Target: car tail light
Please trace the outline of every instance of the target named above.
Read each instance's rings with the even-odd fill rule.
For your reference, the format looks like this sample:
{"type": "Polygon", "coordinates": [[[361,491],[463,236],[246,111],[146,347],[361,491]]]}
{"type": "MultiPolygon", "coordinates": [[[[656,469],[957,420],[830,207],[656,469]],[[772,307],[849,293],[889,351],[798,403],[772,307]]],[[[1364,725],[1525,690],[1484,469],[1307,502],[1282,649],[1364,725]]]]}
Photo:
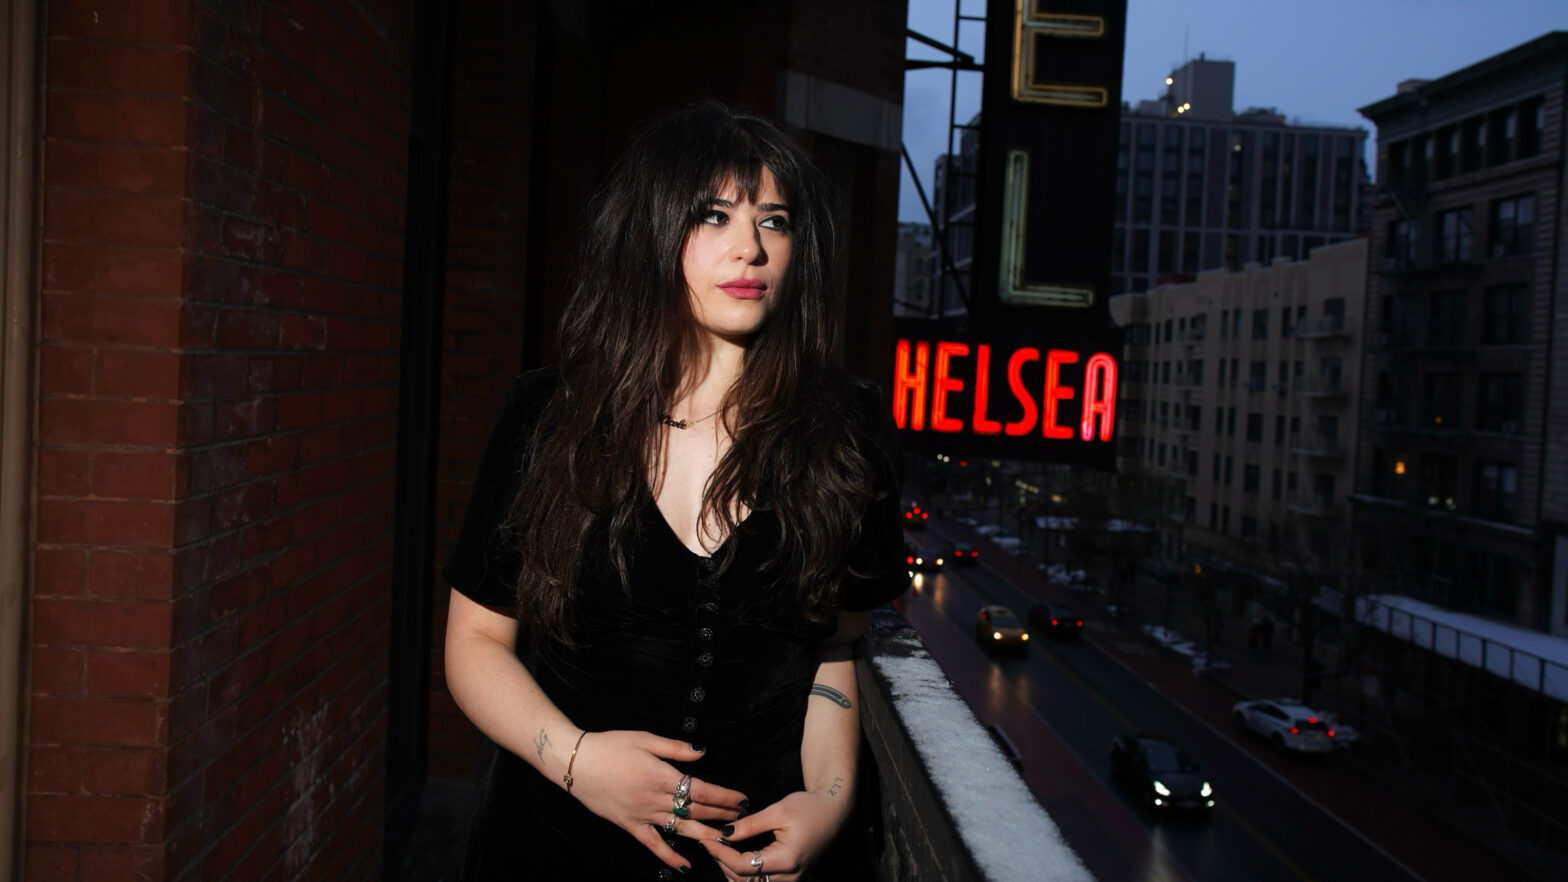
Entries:
{"type": "Polygon", "coordinates": [[[1328,731],[1328,737],[1332,738],[1333,736],[1334,738],[1334,730],[1330,729],[1328,731]]]}
{"type": "Polygon", "coordinates": [[[1050,623],[1053,627],[1058,625],[1059,623],[1057,619],[1053,618],[1050,623]]]}
{"type": "Polygon", "coordinates": [[[1299,728],[1292,726],[1289,731],[1291,735],[1295,735],[1299,734],[1299,728]]]}
{"type": "Polygon", "coordinates": [[[906,562],[911,565],[915,563],[915,558],[912,556],[907,556],[906,562]]]}
{"type": "Polygon", "coordinates": [[[1307,721],[1309,723],[1314,724],[1318,722],[1318,719],[1315,717],[1309,717],[1307,721]]]}
{"type": "Polygon", "coordinates": [[[1080,627],[1081,628],[1083,626],[1083,622],[1081,620],[1077,620],[1075,623],[1076,627],[1080,627]]]}
{"type": "Polygon", "coordinates": [[[924,512],[921,512],[921,515],[922,519],[928,519],[928,513],[924,512]]]}

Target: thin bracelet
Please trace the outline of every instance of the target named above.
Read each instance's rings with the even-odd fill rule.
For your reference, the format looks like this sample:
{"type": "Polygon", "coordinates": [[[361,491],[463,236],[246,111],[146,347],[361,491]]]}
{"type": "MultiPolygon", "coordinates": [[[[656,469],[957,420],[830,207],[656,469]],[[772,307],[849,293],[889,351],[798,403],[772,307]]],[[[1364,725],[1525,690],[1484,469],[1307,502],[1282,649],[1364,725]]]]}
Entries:
{"type": "Polygon", "coordinates": [[[562,779],[568,794],[570,792],[573,782],[573,778],[571,772],[580,745],[587,732],[583,730],[574,744],[574,747],[569,758],[567,770],[562,779]]]}

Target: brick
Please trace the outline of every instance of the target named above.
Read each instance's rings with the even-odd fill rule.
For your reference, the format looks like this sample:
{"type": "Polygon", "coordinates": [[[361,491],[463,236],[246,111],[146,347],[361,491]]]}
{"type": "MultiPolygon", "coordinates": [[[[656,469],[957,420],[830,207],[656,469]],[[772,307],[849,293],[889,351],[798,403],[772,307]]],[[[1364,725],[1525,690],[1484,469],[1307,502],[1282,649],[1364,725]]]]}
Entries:
{"type": "Polygon", "coordinates": [[[29,837],[42,840],[72,842],[155,842],[162,838],[162,800],[142,797],[66,796],[32,795],[27,802],[27,821],[29,837]]]}
{"type": "Polygon", "coordinates": [[[174,555],[168,552],[131,552],[101,549],[93,553],[88,584],[88,591],[96,597],[152,600],[169,598],[173,590],[174,555]]]}
{"type": "Polygon", "coordinates": [[[97,242],[111,242],[124,245],[177,245],[181,240],[184,217],[184,202],[175,198],[144,196],[121,196],[98,193],[80,193],[55,191],[44,201],[43,234],[48,237],[82,239],[97,242]]]}
{"type": "Polygon", "coordinates": [[[86,496],[91,490],[91,456],[87,451],[56,448],[39,448],[37,458],[37,483],[38,493],[43,496],[86,496]]]}
{"type": "Polygon", "coordinates": [[[42,297],[42,332],[45,340],[83,343],[120,344],[173,348],[180,345],[179,331],[181,306],[177,301],[82,293],[54,293],[42,297]]]}
{"type": "Polygon", "coordinates": [[[53,0],[48,7],[48,28],[51,35],[131,40],[171,44],[184,44],[188,38],[189,0],[161,0],[131,4],[123,7],[110,7],[85,0],[53,0]]]}
{"type": "Polygon", "coordinates": [[[109,444],[164,448],[174,447],[178,442],[178,410],[176,404],[165,402],[134,402],[94,399],[66,399],[45,397],[39,404],[39,431],[41,440],[46,444],[109,444]]]}
{"type": "Polygon", "coordinates": [[[84,880],[124,880],[128,882],[162,882],[166,877],[164,847],[160,844],[150,845],[90,845],[81,849],[81,866],[84,880]]]}
{"type": "Polygon", "coordinates": [[[77,346],[43,345],[40,349],[40,389],[49,394],[62,395],[91,395],[94,390],[94,351],[91,347],[77,346]]]}
{"type": "Polygon", "coordinates": [[[86,591],[88,567],[88,554],[84,551],[73,549],[64,549],[40,547],[34,551],[34,592],[36,597],[73,597],[82,595],[86,591]]]}
{"type": "Polygon", "coordinates": [[[170,659],[167,652],[119,652],[89,651],[86,658],[86,684],[88,694],[106,697],[163,697],[169,694],[170,659]]]}
{"type": "Polygon", "coordinates": [[[38,598],[34,603],[34,639],[47,644],[156,649],[169,647],[172,612],[169,604],[153,601],[141,601],[38,598]]]}
{"type": "Polygon", "coordinates": [[[189,492],[193,494],[204,494],[241,483],[246,477],[244,444],[229,444],[222,446],[203,449],[189,454],[189,492]]]}
{"type": "Polygon", "coordinates": [[[181,295],[183,264],[179,251],[174,249],[106,247],[102,245],[46,240],[43,247],[43,286],[46,293],[81,292],[151,298],[174,299],[181,295]]]}
{"type": "Polygon", "coordinates": [[[64,695],[82,695],[84,686],[85,656],[82,650],[34,645],[32,649],[32,680],[30,688],[33,693],[64,695]]]}
{"type": "Polygon", "coordinates": [[[102,348],[97,351],[96,367],[97,391],[100,395],[164,399],[175,399],[181,396],[180,379],[181,359],[178,353],[166,351],[133,349],[102,348]]]}
{"type": "Polygon", "coordinates": [[[132,795],[155,796],[162,795],[166,789],[164,774],[166,753],[160,749],[120,749],[82,748],[80,752],[81,788],[89,793],[108,795],[132,795]]]}
{"type": "Polygon", "coordinates": [[[220,312],[217,330],[217,341],[219,346],[237,349],[265,349],[274,348],[278,345],[279,331],[279,316],[268,312],[231,309],[220,312]]]}
{"type": "Polygon", "coordinates": [[[79,878],[77,874],[77,850],[71,847],[41,844],[34,841],[28,841],[24,856],[25,870],[25,882],[74,882],[79,878]]]}
{"type": "Polygon", "coordinates": [[[139,453],[99,452],[91,456],[91,477],[93,496],[104,497],[173,500],[180,494],[180,458],[173,453],[139,453]]]}
{"type": "Polygon", "coordinates": [[[66,794],[79,792],[81,785],[81,760],[78,748],[53,746],[33,746],[28,755],[28,778],[27,791],[31,794],[66,794]]]}
{"type": "Polygon", "coordinates": [[[46,162],[49,169],[49,186],[138,195],[181,196],[185,191],[186,154],[166,147],[114,144],[105,142],[52,139],[46,144],[46,162]]]}
{"type": "Polygon", "coordinates": [[[95,545],[166,546],[172,544],[175,534],[175,506],[164,502],[40,499],[36,509],[38,542],[46,544],[84,544],[95,545]]]}
{"type": "Polygon", "coordinates": [[[301,463],[300,436],[296,434],[284,436],[271,436],[246,444],[246,473],[249,478],[275,474],[298,467],[301,463]]]}
{"type": "Polygon", "coordinates": [[[34,696],[31,702],[31,739],[34,744],[93,744],[104,745],[153,746],[160,744],[166,735],[166,711],[163,704],[155,701],[106,700],[95,698],[70,698],[47,696],[34,696]]]}

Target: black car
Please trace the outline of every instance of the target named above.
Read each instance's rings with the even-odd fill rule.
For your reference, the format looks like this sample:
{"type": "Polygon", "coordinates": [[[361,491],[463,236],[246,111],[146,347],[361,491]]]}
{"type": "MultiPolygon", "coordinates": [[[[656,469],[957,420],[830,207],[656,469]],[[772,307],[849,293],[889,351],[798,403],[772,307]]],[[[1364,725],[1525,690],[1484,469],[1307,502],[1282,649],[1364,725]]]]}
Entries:
{"type": "Polygon", "coordinates": [[[929,513],[916,504],[911,504],[905,509],[903,514],[904,524],[905,528],[924,528],[927,524],[929,513]]]}
{"type": "Polygon", "coordinates": [[[978,552],[971,544],[960,542],[953,544],[950,559],[956,563],[972,563],[977,562],[978,552]]]}
{"type": "Polygon", "coordinates": [[[1126,734],[1113,737],[1110,756],[1113,778],[1141,801],[1157,809],[1186,809],[1206,812],[1215,806],[1214,790],[1198,766],[1174,743],[1156,736],[1126,734]]]}
{"type": "Polygon", "coordinates": [[[1036,633],[1043,633],[1049,636],[1071,639],[1076,639],[1081,636],[1083,621],[1070,608],[1047,603],[1031,605],[1028,615],[1028,620],[1031,630],[1036,633]]]}

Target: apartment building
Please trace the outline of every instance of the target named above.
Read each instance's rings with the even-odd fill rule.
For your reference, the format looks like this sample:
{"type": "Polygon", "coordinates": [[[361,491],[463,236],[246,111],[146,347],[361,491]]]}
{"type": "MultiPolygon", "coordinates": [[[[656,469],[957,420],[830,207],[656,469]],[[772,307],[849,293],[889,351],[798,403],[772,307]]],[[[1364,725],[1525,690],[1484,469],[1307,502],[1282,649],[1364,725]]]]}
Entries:
{"type": "Polygon", "coordinates": [[[1395,94],[1360,110],[1377,128],[1378,182],[1371,237],[1369,369],[1362,378],[1364,458],[1355,480],[1359,566],[1376,575],[1374,587],[1568,636],[1568,348],[1568,280],[1563,279],[1564,82],[1568,67],[1568,33],[1555,32],[1435,80],[1402,82],[1395,94]]]}
{"type": "Polygon", "coordinates": [[[1278,256],[1268,265],[1249,263],[1239,271],[1215,270],[1199,274],[1196,280],[1112,297],[1112,319],[1128,330],[1118,412],[1123,430],[1119,460],[1121,471],[1166,474],[1180,486],[1178,509],[1165,525],[1164,545],[1172,556],[1213,555],[1266,575],[1285,563],[1321,569],[1339,563],[1356,453],[1367,252],[1365,239],[1318,247],[1305,261],[1278,256]]]}

